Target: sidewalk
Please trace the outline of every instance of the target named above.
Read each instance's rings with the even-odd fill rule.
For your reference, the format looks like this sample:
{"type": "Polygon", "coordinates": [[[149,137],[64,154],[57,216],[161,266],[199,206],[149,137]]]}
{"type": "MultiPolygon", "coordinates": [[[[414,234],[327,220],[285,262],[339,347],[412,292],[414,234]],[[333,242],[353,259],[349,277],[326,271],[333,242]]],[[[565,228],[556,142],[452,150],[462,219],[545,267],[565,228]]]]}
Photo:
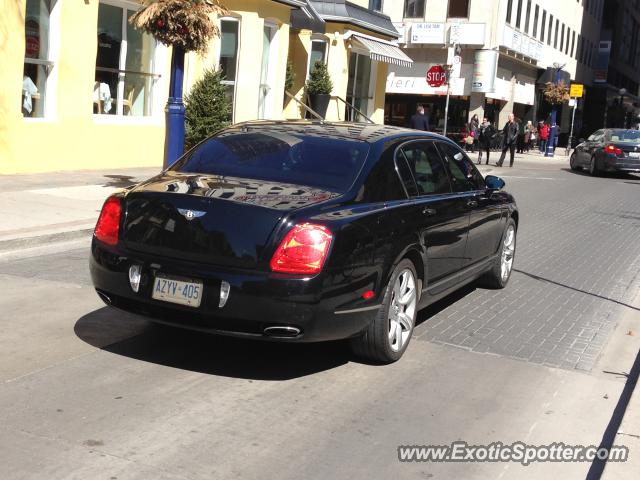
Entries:
{"type": "Polygon", "coordinates": [[[138,168],[115,171],[80,171],[25,175],[0,175],[0,252],[13,250],[83,237],[91,234],[105,198],[114,192],[158,173],[159,168],[138,168]]]}

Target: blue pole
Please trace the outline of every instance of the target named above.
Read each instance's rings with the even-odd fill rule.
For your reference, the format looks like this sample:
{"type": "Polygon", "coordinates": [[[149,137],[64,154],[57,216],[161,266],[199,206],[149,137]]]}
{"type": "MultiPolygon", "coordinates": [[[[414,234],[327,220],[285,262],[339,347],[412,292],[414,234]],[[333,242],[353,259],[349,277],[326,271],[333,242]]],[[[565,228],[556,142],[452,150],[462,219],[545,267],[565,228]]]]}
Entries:
{"type": "MultiPolygon", "coordinates": [[[[556,126],[557,118],[557,106],[553,104],[551,115],[551,129],[545,153],[545,157],[554,157],[555,142],[557,135],[557,124],[556,126]]],[[[555,82],[556,85],[560,82],[560,68],[556,69],[555,82]]]]}
{"type": "Polygon", "coordinates": [[[185,125],[185,109],[182,97],[183,87],[184,61],[185,51],[180,47],[174,46],[172,50],[171,65],[171,73],[169,95],[168,101],[165,109],[166,115],[166,125],[165,148],[164,169],[174,164],[183,153],[184,149],[185,125]]]}

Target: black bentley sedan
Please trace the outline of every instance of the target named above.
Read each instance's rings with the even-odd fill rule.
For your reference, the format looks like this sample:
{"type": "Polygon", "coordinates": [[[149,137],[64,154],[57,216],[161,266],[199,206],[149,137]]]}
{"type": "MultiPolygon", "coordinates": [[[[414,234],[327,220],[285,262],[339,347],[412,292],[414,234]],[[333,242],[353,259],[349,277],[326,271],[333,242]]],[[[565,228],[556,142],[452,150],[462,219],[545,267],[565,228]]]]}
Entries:
{"type": "Polygon", "coordinates": [[[640,131],[627,129],[603,129],[595,132],[586,140],[581,139],[570,158],[570,166],[572,170],[588,169],[589,173],[594,176],[607,172],[622,172],[635,173],[640,172],[640,131]]]}
{"type": "Polygon", "coordinates": [[[513,265],[519,216],[513,196],[501,190],[505,182],[494,176],[483,178],[463,151],[451,141],[439,135],[387,126],[299,121],[295,122],[254,122],[232,126],[203,141],[162,173],[106,200],[95,229],[90,267],[94,286],[105,303],[170,325],[221,334],[285,341],[314,341],[349,339],[355,353],[373,362],[393,362],[401,357],[410,341],[418,310],[476,279],[495,289],[507,285],[513,265]]]}

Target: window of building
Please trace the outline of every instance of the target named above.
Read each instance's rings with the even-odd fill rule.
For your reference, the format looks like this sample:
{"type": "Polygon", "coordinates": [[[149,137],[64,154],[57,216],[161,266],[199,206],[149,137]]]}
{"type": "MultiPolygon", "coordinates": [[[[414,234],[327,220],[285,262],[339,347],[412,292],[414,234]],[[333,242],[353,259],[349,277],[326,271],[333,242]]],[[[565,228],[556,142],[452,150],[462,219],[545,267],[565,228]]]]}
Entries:
{"type": "Polygon", "coordinates": [[[383,11],[383,0],[369,0],[369,9],[379,12],[383,11]]]}
{"type": "Polygon", "coordinates": [[[44,117],[47,103],[47,93],[49,80],[54,64],[51,60],[51,31],[50,27],[52,11],[55,6],[55,0],[26,0],[25,30],[25,52],[23,74],[21,104],[21,110],[24,117],[44,117]]]}
{"type": "Polygon", "coordinates": [[[521,27],[522,5],[522,0],[518,0],[517,4],[516,17],[516,25],[515,23],[516,28],[520,28],[521,27]]]}
{"type": "Polygon", "coordinates": [[[532,34],[534,38],[537,38],[538,27],[539,11],[539,7],[537,4],[535,7],[533,30],[532,34]]]}
{"type": "Polygon", "coordinates": [[[531,10],[531,0],[527,0],[526,10],[525,19],[525,33],[529,34],[529,29],[531,10]]]}
{"type": "Polygon", "coordinates": [[[564,53],[568,55],[569,54],[570,44],[571,30],[568,26],[567,29],[567,33],[565,46],[564,53]]]}
{"type": "Polygon", "coordinates": [[[507,5],[506,23],[508,23],[510,24],[512,20],[512,14],[513,0],[508,0],[507,5]]]}
{"type": "Polygon", "coordinates": [[[225,79],[220,82],[225,86],[226,96],[227,100],[231,106],[231,119],[233,119],[235,103],[235,91],[237,75],[237,71],[239,44],[239,32],[240,24],[238,20],[233,18],[226,18],[221,20],[220,31],[221,31],[220,40],[220,50],[219,67],[225,79]]]}
{"type": "Polygon", "coordinates": [[[468,18],[469,14],[469,0],[449,0],[448,11],[448,18],[468,18]]]}
{"type": "Polygon", "coordinates": [[[576,32],[574,31],[573,30],[572,35],[571,50],[571,54],[570,54],[572,58],[576,58],[575,54],[576,54],[575,44],[576,42],[576,32]]]}
{"type": "Polygon", "coordinates": [[[550,14],[549,17],[549,21],[547,35],[547,43],[550,47],[552,40],[552,33],[553,19],[554,21],[553,15],[550,14]]]}
{"type": "Polygon", "coordinates": [[[404,18],[424,18],[425,14],[425,0],[405,0],[404,11],[404,18]]]}
{"type": "Polygon", "coordinates": [[[156,74],[155,56],[156,42],[152,36],[134,28],[128,21],[135,11],[115,4],[100,2],[98,9],[98,31],[95,81],[93,98],[94,112],[100,114],[142,116],[152,115],[153,92],[160,75],[156,74]]]}
{"type": "Polygon", "coordinates": [[[558,49],[557,48],[558,46],[559,28],[559,21],[557,18],[555,22],[554,41],[554,48],[558,49]]]}
{"type": "Polygon", "coordinates": [[[565,30],[565,25],[564,22],[561,26],[561,33],[560,48],[561,53],[564,49],[565,30]]]}
{"type": "Polygon", "coordinates": [[[324,39],[313,39],[311,46],[311,52],[309,56],[308,74],[314,67],[316,62],[321,61],[322,63],[326,63],[326,58],[328,42],[324,39]]]}
{"type": "Polygon", "coordinates": [[[545,38],[545,34],[546,20],[547,15],[546,10],[543,10],[540,31],[540,41],[544,43],[545,38]]]}

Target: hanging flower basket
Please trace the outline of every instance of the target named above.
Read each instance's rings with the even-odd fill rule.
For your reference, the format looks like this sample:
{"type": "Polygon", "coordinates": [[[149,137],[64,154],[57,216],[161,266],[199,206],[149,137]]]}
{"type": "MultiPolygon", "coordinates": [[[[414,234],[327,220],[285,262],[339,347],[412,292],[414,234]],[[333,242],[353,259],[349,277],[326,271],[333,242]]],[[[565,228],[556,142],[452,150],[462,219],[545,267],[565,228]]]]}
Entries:
{"type": "Polygon", "coordinates": [[[559,105],[566,102],[570,100],[569,87],[563,82],[555,83],[547,82],[543,93],[546,101],[552,105],[559,105]]]}
{"type": "Polygon", "coordinates": [[[142,0],[143,7],[130,18],[130,24],[152,35],[160,42],[168,46],[178,46],[187,51],[194,51],[205,54],[211,38],[219,36],[219,30],[215,21],[214,15],[226,15],[229,11],[217,0],[142,0]]]}

